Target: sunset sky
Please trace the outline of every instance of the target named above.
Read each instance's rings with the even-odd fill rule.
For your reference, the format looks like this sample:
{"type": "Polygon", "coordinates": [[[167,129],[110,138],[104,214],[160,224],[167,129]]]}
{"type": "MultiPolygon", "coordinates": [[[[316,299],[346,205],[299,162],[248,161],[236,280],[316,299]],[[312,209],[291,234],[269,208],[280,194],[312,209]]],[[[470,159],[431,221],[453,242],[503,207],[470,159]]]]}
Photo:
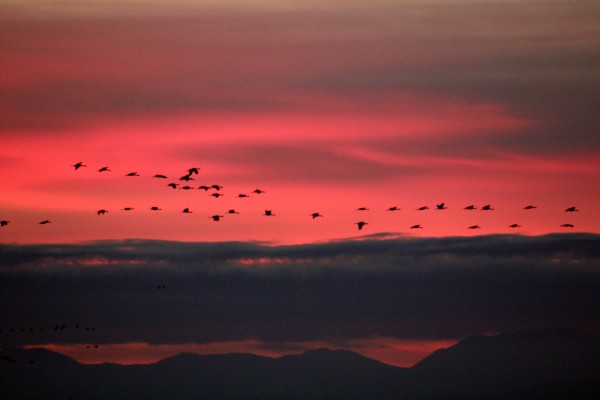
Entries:
{"type": "Polygon", "coordinates": [[[410,365],[424,355],[468,335],[551,324],[568,325],[600,333],[599,307],[600,177],[600,6],[596,0],[383,0],[377,1],[161,0],[0,0],[0,220],[9,222],[0,229],[1,345],[44,345],[89,361],[143,362],[182,351],[212,352],[249,351],[270,355],[316,347],[349,348],[397,365],[410,365]],[[6,330],[84,324],[100,327],[92,334],[9,336],[6,330]],[[179,180],[191,166],[201,169],[190,183],[179,180]],[[221,184],[221,199],[197,186],[221,184]],[[531,286],[531,299],[516,295],[531,286]],[[93,355],[85,345],[103,344],[93,355]],[[158,309],[134,306],[141,300],[158,309]],[[558,300],[546,300],[558,289],[558,300]],[[355,222],[368,222],[360,232],[355,222]],[[550,266],[550,277],[539,272],[550,266]],[[494,211],[479,210],[488,203],[494,211]],[[216,223],[211,215],[225,215],[216,223]]]}

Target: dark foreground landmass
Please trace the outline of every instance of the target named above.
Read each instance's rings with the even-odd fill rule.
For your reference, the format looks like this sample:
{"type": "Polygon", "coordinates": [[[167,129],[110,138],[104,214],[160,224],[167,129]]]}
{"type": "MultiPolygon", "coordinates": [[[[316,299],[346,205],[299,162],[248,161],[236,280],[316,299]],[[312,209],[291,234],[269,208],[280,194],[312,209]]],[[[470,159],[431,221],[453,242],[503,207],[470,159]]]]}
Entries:
{"type": "Polygon", "coordinates": [[[211,355],[181,354],[148,365],[119,365],[115,364],[85,365],[65,356],[42,349],[6,349],[0,352],[0,397],[6,399],[267,399],[558,399],[597,399],[600,394],[600,338],[573,330],[549,328],[488,336],[470,337],[447,349],[437,351],[410,369],[393,367],[348,351],[315,350],[296,355],[273,358],[244,354],[211,355]]]}

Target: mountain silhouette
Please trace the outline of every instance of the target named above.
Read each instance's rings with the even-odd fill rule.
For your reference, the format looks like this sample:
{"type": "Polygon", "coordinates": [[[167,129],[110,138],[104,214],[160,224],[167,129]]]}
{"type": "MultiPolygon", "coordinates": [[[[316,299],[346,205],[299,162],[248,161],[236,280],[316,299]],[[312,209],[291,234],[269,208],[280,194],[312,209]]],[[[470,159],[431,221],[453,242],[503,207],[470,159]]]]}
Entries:
{"type": "Polygon", "coordinates": [[[421,388],[421,394],[448,393],[482,395],[505,392],[509,389],[513,391],[525,391],[531,388],[579,381],[600,380],[600,338],[572,329],[546,328],[534,330],[526,330],[492,336],[476,336],[470,337],[447,349],[438,350],[424,359],[412,368],[413,378],[421,388]]]}
{"type": "Polygon", "coordinates": [[[362,356],[350,351],[321,349],[275,358],[246,354],[201,355],[184,353],[147,365],[121,365],[117,364],[85,365],[65,356],[42,349],[6,349],[0,352],[0,397],[14,399],[167,399],[366,399],[489,399],[596,398],[600,387],[600,338],[573,330],[550,328],[501,334],[496,336],[472,336],[447,349],[438,350],[411,368],[397,368],[362,356]]]}

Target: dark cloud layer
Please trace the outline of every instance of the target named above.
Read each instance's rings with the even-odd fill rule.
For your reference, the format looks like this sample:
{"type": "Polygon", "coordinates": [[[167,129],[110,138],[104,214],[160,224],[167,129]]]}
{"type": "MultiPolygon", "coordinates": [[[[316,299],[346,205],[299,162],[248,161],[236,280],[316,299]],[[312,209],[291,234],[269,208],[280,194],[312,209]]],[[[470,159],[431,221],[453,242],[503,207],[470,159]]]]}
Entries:
{"type": "Polygon", "coordinates": [[[63,245],[0,245],[0,297],[1,345],[55,342],[91,342],[112,343],[142,341],[153,343],[205,342],[254,338],[276,342],[365,338],[379,335],[401,338],[460,338],[471,334],[550,325],[568,326],[600,332],[600,236],[591,234],[563,234],[532,237],[507,235],[437,238],[368,238],[310,245],[270,246],[254,243],[191,243],[141,240],[109,241],[63,245]],[[48,327],[64,323],[68,328],[58,332],[48,327]],[[97,328],[92,332],[83,330],[84,326],[97,328]]]}

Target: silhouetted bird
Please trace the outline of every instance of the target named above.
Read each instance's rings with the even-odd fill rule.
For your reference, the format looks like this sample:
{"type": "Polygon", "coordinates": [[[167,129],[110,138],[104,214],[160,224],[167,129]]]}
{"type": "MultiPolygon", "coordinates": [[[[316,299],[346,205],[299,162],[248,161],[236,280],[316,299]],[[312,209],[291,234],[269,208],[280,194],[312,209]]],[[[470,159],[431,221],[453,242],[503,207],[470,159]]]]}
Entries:
{"type": "Polygon", "coordinates": [[[358,228],[358,230],[362,230],[363,226],[369,224],[366,222],[361,221],[354,223],[357,224],[358,228]]]}
{"type": "Polygon", "coordinates": [[[87,167],[87,165],[84,165],[83,162],[79,162],[71,166],[76,170],[77,170],[82,167],[87,167]]]}
{"type": "Polygon", "coordinates": [[[219,218],[223,218],[223,216],[221,215],[214,215],[208,218],[212,218],[213,220],[213,221],[217,222],[221,219],[219,218]]]}
{"type": "Polygon", "coordinates": [[[370,210],[369,208],[365,207],[360,207],[355,210],[361,211],[365,211],[370,210]]]}
{"type": "Polygon", "coordinates": [[[160,290],[166,289],[166,285],[159,285],[158,288],[160,290]]]}
{"type": "Polygon", "coordinates": [[[199,173],[199,169],[201,168],[198,167],[193,167],[189,169],[188,170],[188,175],[197,174],[199,173]]]}
{"type": "Polygon", "coordinates": [[[48,224],[52,222],[47,219],[45,220],[44,220],[38,223],[41,224],[48,224]]]}
{"type": "Polygon", "coordinates": [[[98,215],[103,215],[108,212],[108,211],[104,209],[101,209],[97,211],[97,215],[100,216],[98,215]]]}
{"type": "Polygon", "coordinates": [[[235,210],[235,209],[231,209],[226,212],[229,214],[238,214],[240,213],[235,210]]]}
{"type": "Polygon", "coordinates": [[[208,186],[204,185],[200,186],[197,188],[203,190],[208,191],[210,188],[208,186]]]}
{"type": "Polygon", "coordinates": [[[250,197],[249,195],[245,194],[238,194],[238,196],[236,197],[241,198],[246,198],[250,197]]]}
{"type": "Polygon", "coordinates": [[[572,224],[566,223],[568,224],[562,224],[561,227],[572,228],[575,226],[572,224]]]}
{"type": "Polygon", "coordinates": [[[518,228],[522,226],[520,225],[515,223],[515,224],[510,225],[507,227],[512,228],[518,228]]]}
{"type": "Polygon", "coordinates": [[[1,221],[0,222],[0,227],[3,227],[9,224],[10,222],[11,221],[3,220],[1,221]]]}
{"type": "Polygon", "coordinates": [[[182,211],[182,213],[193,213],[188,209],[190,208],[184,208],[182,211]]]}
{"type": "Polygon", "coordinates": [[[179,184],[177,183],[168,183],[170,184],[165,185],[174,189],[176,189],[179,184]]]}
{"type": "Polygon", "coordinates": [[[103,167],[99,169],[98,168],[98,172],[103,172],[107,171],[109,172],[112,170],[108,169],[110,168],[106,166],[104,167],[103,167]]]}
{"type": "Polygon", "coordinates": [[[491,204],[490,206],[489,204],[484,206],[480,209],[484,211],[494,210],[495,209],[491,207],[491,204]]]}
{"type": "Polygon", "coordinates": [[[190,186],[187,185],[180,188],[182,190],[193,190],[194,188],[190,186]]]}
{"type": "Polygon", "coordinates": [[[443,210],[447,209],[447,206],[446,208],[445,203],[439,203],[441,204],[437,204],[436,207],[437,210],[443,210]]]}
{"type": "Polygon", "coordinates": [[[319,217],[323,217],[324,216],[317,212],[316,213],[312,213],[311,215],[313,220],[314,219],[319,217]]]}
{"type": "Polygon", "coordinates": [[[252,192],[258,194],[260,194],[264,193],[266,192],[260,189],[256,189],[252,192]]]}
{"type": "Polygon", "coordinates": [[[213,193],[209,195],[216,198],[222,197],[220,196],[224,196],[223,194],[219,193],[213,193]]]}
{"type": "Polygon", "coordinates": [[[474,210],[477,208],[473,205],[469,205],[469,206],[464,207],[464,210],[474,210]]]}
{"type": "Polygon", "coordinates": [[[430,208],[427,206],[423,206],[416,209],[417,210],[421,211],[425,210],[427,210],[430,208]]]}
{"type": "Polygon", "coordinates": [[[263,215],[268,216],[274,216],[276,215],[272,213],[272,210],[265,210],[263,215]]]}
{"type": "Polygon", "coordinates": [[[131,172],[127,174],[124,176],[131,177],[139,177],[140,175],[136,172],[131,172]]]}
{"type": "Polygon", "coordinates": [[[565,212],[577,212],[581,211],[578,209],[577,210],[575,206],[571,207],[570,207],[566,209],[565,208],[565,212]]]}
{"type": "Polygon", "coordinates": [[[533,205],[528,205],[522,208],[525,210],[527,210],[536,209],[537,207],[533,205]]]}
{"type": "Polygon", "coordinates": [[[128,211],[134,210],[134,208],[132,207],[126,207],[121,210],[128,211]]]}
{"type": "Polygon", "coordinates": [[[395,206],[394,206],[389,208],[385,211],[398,211],[401,209],[395,206]]]}
{"type": "Polygon", "coordinates": [[[179,180],[187,181],[194,180],[191,176],[192,175],[185,175],[181,177],[180,176],[179,180]]]}
{"type": "Polygon", "coordinates": [[[157,211],[162,210],[162,209],[156,206],[152,206],[150,209],[150,210],[155,211],[157,211]]]}
{"type": "Polygon", "coordinates": [[[212,188],[218,191],[222,189],[223,187],[219,185],[215,184],[210,186],[212,187],[210,188],[212,188]]]}
{"type": "Polygon", "coordinates": [[[478,225],[472,225],[474,226],[469,226],[468,229],[480,229],[480,226],[478,225]]]}
{"type": "Polygon", "coordinates": [[[423,229],[423,227],[421,225],[417,224],[418,225],[414,225],[409,228],[411,229],[423,229]]]}
{"type": "Polygon", "coordinates": [[[154,178],[167,179],[167,176],[160,174],[156,174],[153,176],[154,178]]]}

